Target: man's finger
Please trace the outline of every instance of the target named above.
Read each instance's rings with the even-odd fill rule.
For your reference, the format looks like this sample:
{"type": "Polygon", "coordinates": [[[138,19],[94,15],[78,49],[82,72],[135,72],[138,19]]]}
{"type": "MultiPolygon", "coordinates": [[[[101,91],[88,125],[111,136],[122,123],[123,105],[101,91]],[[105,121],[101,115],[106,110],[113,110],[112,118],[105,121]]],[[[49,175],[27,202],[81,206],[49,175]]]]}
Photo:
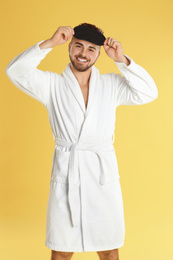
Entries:
{"type": "Polygon", "coordinates": [[[72,27],[68,26],[69,27],[66,27],[68,31],[69,36],[72,37],[74,33],[74,31],[72,27]]]}
{"type": "Polygon", "coordinates": [[[107,37],[104,42],[104,45],[107,45],[108,39],[107,37]]]}
{"type": "Polygon", "coordinates": [[[107,51],[109,48],[109,46],[105,44],[103,46],[105,51],[107,51]]]}
{"type": "Polygon", "coordinates": [[[107,43],[110,47],[115,48],[119,46],[120,42],[119,42],[113,38],[109,37],[107,39],[107,43]]]}
{"type": "Polygon", "coordinates": [[[62,31],[61,29],[63,36],[64,34],[64,38],[66,42],[67,41],[73,36],[71,29],[70,31],[70,28],[64,27],[63,29],[62,27],[62,31]]]}

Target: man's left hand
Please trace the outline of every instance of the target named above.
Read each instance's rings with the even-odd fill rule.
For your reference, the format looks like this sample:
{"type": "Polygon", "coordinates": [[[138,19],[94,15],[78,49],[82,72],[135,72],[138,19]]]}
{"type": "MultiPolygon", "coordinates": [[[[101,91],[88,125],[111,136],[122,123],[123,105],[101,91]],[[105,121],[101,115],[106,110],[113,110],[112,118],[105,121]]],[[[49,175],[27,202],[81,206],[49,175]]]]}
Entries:
{"type": "Polygon", "coordinates": [[[106,54],[116,62],[121,62],[126,64],[127,66],[131,64],[130,63],[129,59],[127,59],[127,58],[123,53],[123,49],[121,43],[114,39],[110,37],[109,37],[104,41],[104,45],[103,46],[106,53],[106,54]]]}

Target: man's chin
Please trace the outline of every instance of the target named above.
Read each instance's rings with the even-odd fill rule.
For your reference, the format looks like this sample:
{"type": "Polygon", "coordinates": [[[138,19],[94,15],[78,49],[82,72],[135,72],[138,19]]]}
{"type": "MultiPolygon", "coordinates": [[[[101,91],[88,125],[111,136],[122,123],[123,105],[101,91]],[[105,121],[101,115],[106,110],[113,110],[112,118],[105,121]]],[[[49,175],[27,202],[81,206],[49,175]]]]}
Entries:
{"type": "Polygon", "coordinates": [[[88,71],[87,70],[91,67],[83,68],[78,68],[76,67],[75,69],[80,72],[88,71]]]}
{"type": "Polygon", "coordinates": [[[76,66],[76,65],[72,63],[72,64],[75,69],[76,70],[80,72],[83,72],[88,70],[92,65],[90,66],[76,66]]]}

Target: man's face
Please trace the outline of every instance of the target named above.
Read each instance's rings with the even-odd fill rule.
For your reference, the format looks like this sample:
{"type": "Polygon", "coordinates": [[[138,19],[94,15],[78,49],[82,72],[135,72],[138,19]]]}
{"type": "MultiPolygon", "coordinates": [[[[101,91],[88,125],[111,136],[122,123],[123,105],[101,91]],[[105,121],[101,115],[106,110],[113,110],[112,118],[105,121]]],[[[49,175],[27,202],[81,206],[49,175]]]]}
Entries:
{"type": "Polygon", "coordinates": [[[96,61],[100,54],[100,46],[97,45],[93,43],[84,40],[76,39],[74,36],[69,44],[69,56],[72,66],[78,71],[82,72],[88,70],[96,61]]]}

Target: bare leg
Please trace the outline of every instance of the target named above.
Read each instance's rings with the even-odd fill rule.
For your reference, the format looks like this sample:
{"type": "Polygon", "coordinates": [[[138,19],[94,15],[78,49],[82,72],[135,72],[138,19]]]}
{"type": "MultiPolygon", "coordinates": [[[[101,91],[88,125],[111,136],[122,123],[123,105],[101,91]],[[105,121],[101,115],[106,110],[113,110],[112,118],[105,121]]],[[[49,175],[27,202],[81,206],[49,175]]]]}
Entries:
{"type": "Polygon", "coordinates": [[[97,253],[99,256],[100,260],[119,260],[119,256],[118,249],[112,249],[114,250],[101,251],[97,251],[97,253]]]}
{"type": "Polygon", "coordinates": [[[68,252],[56,251],[52,250],[51,255],[51,260],[70,260],[74,252],[68,252]]]}

